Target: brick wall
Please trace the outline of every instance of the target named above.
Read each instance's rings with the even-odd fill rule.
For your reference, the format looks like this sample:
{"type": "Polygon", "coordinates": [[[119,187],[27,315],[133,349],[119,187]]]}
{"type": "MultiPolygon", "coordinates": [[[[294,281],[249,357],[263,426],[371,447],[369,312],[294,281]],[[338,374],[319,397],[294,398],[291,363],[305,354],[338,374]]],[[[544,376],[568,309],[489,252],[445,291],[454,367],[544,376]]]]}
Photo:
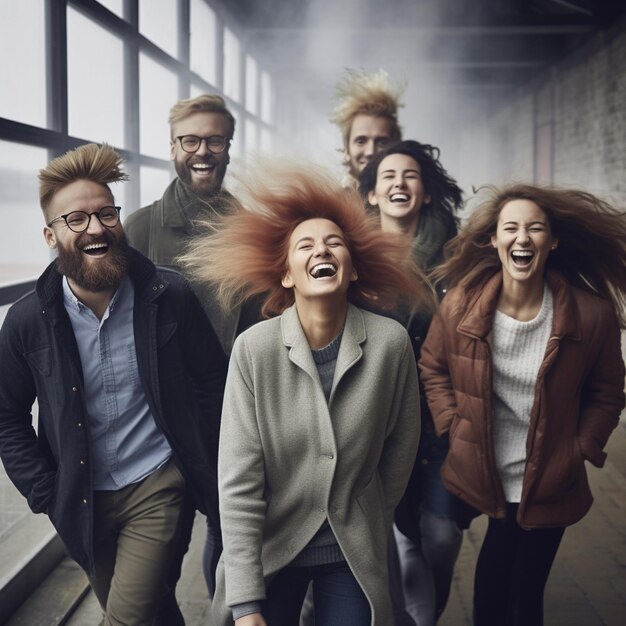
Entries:
{"type": "Polygon", "coordinates": [[[552,182],[559,185],[581,187],[608,199],[619,206],[626,207],[626,21],[610,30],[599,34],[582,49],[524,89],[518,91],[496,114],[485,115],[461,135],[459,181],[470,195],[472,187],[487,183],[499,184],[508,181],[552,182]]]}

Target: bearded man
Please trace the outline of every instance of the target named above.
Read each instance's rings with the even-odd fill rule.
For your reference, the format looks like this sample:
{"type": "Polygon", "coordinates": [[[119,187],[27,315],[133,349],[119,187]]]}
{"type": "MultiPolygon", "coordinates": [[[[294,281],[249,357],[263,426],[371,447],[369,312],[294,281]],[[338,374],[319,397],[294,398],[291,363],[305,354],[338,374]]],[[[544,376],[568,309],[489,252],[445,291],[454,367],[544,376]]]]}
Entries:
{"type": "Polygon", "coordinates": [[[190,496],[219,534],[215,455],[227,361],[216,335],[189,285],[176,271],[156,267],[146,257],[128,246],[109,184],[126,179],[119,155],[106,145],[86,144],[55,159],[39,173],[41,206],[45,217],[44,241],[59,254],[39,278],[35,289],[11,306],[0,333],[0,454],[8,475],[35,513],[47,513],[72,558],[84,569],[104,613],[104,625],[152,625],[166,587],[166,580],[177,543],[182,505],[190,496]],[[35,431],[32,414],[35,399],[38,404],[38,423],[35,431]]]}
{"type": "MultiPolygon", "coordinates": [[[[235,119],[219,95],[203,94],[194,98],[180,100],[170,109],[170,159],[174,165],[177,176],[166,188],[161,198],[129,215],[125,221],[124,227],[130,244],[144,254],[156,264],[184,271],[177,258],[183,254],[190,239],[197,233],[199,223],[209,224],[232,207],[235,198],[222,186],[230,159],[229,152],[235,129],[235,119]]],[[[193,287],[222,344],[224,351],[229,355],[235,337],[244,329],[259,319],[258,307],[251,305],[237,306],[226,312],[221,309],[211,288],[194,283],[193,287]]]]}

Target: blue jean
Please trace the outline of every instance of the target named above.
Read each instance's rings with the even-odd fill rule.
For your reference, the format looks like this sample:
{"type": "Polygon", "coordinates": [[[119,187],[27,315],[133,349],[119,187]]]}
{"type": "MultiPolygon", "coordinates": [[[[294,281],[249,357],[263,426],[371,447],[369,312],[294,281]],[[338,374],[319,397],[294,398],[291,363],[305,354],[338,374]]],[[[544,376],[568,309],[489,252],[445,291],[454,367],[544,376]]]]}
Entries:
{"type": "Polygon", "coordinates": [[[371,619],[371,613],[368,601],[346,562],[341,562],[309,567],[286,567],[273,578],[267,589],[267,597],[263,604],[263,615],[267,623],[272,626],[293,626],[298,624],[301,609],[309,583],[313,583],[315,626],[369,626],[371,619]]]}
{"type": "Polygon", "coordinates": [[[399,557],[405,603],[405,608],[417,626],[435,626],[446,605],[450,590],[455,563],[459,553],[462,541],[462,533],[454,520],[423,511],[419,520],[420,542],[414,542],[394,527],[395,538],[399,557]]]}
{"type": "Polygon", "coordinates": [[[467,527],[477,512],[447,491],[441,479],[441,468],[448,450],[448,441],[437,437],[427,409],[422,406],[422,433],[417,457],[406,492],[396,510],[394,530],[402,578],[405,607],[417,626],[434,626],[445,608],[449,595],[455,562],[458,556],[462,540],[462,529],[467,527]]]}

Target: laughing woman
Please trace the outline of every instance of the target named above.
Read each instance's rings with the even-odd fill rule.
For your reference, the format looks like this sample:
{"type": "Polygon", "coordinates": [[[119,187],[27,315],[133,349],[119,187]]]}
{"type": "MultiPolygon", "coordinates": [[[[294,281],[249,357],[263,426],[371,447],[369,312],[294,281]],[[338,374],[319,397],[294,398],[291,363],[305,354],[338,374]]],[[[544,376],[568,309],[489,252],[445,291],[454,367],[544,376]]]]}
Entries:
{"type": "Polygon", "coordinates": [[[401,237],[383,233],[364,213],[357,193],[346,192],[320,173],[291,167],[266,171],[246,180],[248,199],[221,222],[214,234],[198,241],[186,259],[202,279],[217,282],[226,305],[235,298],[265,293],[264,313],[279,315],[245,331],[234,344],[226,388],[219,449],[219,482],[224,551],[218,570],[213,608],[215,624],[290,626],[297,623],[306,589],[313,580],[316,625],[388,626],[394,622],[388,584],[387,550],[394,510],[407,484],[419,437],[419,399],[414,357],[408,334],[397,322],[361,309],[358,304],[391,308],[401,292],[414,304],[427,302],[431,296],[401,237]]]}
{"type": "MultiPolygon", "coordinates": [[[[394,532],[399,556],[405,607],[417,626],[434,626],[445,608],[450,590],[454,567],[462,541],[462,530],[469,525],[472,512],[464,503],[448,492],[441,482],[440,469],[448,449],[447,439],[438,438],[435,433],[432,417],[422,392],[420,397],[422,429],[419,447],[408,487],[396,511],[394,532]]],[[[440,164],[438,148],[411,140],[404,140],[374,155],[359,177],[359,191],[370,207],[378,213],[382,231],[402,233],[410,238],[413,256],[423,271],[432,271],[443,259],[443,247],[457,232],[455,213],[462,205],[462,191],[440,164]]],[[[430,316],[422,312],[416,313],[404,306],[394,310],[394,316],[408,329],[417,361],[430,322],[430,316]]]]}
{"type": "Polygon", "coordinates": [[[626,216],[595,197],[583,192],[518,185],[499,191],[492,188],[490,197],[472,214],[463,232],[448,245],[449,258],[434,273],[454,288],[449,291],[431,325],[420,359],[422,379],[438,433],[449,435],[450,449],[441,472],[447,489],[491,518],[476,566],[474,593],[474,626],[540,626],[543,622],[543,591],[565,528],[581,519],[593,503],[585,471],[585,460],[600,468],[607,457],[603,449],[623,407],[624,368],[620,347],[620,326],[625,327],[624,306],[626,299],[626,216]]]}

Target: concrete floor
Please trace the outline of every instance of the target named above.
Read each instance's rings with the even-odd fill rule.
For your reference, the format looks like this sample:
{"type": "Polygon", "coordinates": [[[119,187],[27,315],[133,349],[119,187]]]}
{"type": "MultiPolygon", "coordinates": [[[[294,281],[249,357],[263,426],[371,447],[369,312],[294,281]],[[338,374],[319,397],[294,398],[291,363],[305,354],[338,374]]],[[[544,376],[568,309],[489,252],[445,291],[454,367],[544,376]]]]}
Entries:
{"type": "MultiPolygon", "coordinates": [[[[626,622],[626,425],[622,423],[609,442],[607,463],[601,471],[588,465],[590,480],[595,499],[591,512],[578,524],[567,529],[553,568],[546,592],[545,603],[545,626],[623,626],[626,622]]],[[[475,520],[465,536],[455,575],[449,604],[438,626],[471,626],[472,586],[474,566],[486,526],[486,519],[482,517],[475,520]]],[[[207,598],[200,566],[204,531],[204,519],[199,516],[196,522],[191,550],[186,560],[178,595],[187,626],[207,626],[206,606],[207,598]]],[[[101,612],[90,592],[66,625],[71,626],[98,624],[101,612]]]]}
{"type": "MultiPolygon", "coordinates": [[[[545,626],[623,626],[626,622],[626,426],[623,421],[612,436],[607,447],[608,458],[604,468],[598,469],[586,464],[595,501],[590,513],[580,522],[566,530],[547,585],[545,597],[545,626]]],[[[466,535],[456,569],[450,600],[438,626],[471,626],[472,587],[474,566],[486,527],[486,518],[483,516],[475,521],[466,535]]]]}

